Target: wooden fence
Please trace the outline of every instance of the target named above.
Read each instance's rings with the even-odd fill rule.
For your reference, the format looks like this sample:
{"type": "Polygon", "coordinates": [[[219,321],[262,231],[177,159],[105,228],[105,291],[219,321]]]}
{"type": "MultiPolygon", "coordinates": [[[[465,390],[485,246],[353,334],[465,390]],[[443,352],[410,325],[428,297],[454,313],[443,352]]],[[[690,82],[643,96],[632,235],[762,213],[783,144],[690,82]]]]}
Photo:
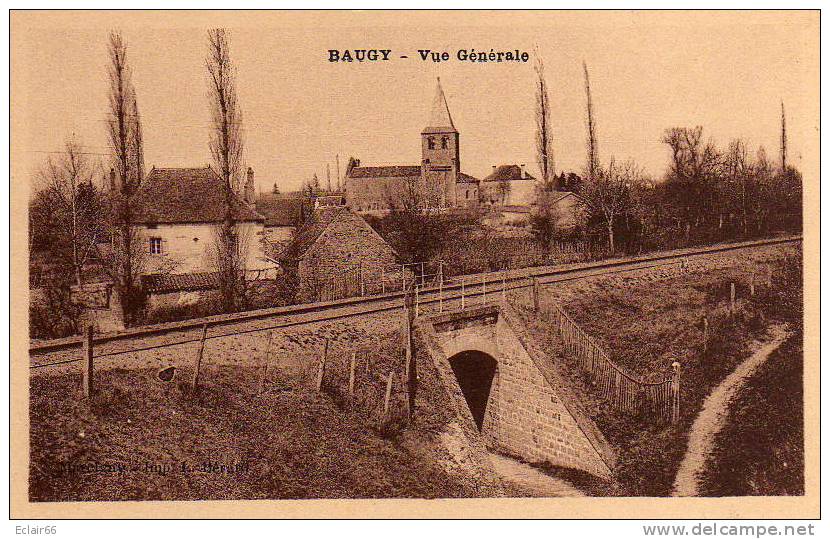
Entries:
{"type": "Polygon", "coordinates": [[[576,359],[579,366],[586,373],[597,390],[611,405],[620,410],[628,412],[637,412],[645,409],[665,420],[674,423],[678,421],[680,408],[679,363],[673,363],[673,377],[660,382],[646,382],[629,375],[613,362],[605,351],[600,348],[570,317],[559,305],[554,304],[552,317],[555,328],[562,339],[566,352],[576,359]]]}

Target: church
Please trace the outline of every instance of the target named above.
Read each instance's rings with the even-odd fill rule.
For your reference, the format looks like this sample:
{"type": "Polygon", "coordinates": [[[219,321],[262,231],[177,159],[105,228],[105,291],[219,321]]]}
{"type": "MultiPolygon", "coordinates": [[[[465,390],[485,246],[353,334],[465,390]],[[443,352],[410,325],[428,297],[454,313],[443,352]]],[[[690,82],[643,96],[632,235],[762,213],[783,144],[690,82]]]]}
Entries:
{"type": "Polygon", "coordinates": [[[433,211],[451,208],[474,208],[479,204],[479,180],[460,171],[460,134],[453,122],[439,78],[428,124],[421,132],[421,164],[415,165],[361,166],[359,159],[350,159],[346,170],[345,187],[346,204],[355,211],[366,214],[383,214],[394,208],[403,208],[415,205],[433,211]]]}

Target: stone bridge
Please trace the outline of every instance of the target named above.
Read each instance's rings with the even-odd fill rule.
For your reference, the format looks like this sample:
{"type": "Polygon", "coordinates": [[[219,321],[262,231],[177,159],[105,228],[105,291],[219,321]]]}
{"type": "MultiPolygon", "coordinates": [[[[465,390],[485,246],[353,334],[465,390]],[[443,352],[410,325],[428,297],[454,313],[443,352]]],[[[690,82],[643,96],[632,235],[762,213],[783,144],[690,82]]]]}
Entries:
{"type": "Polygon", "coordinates": [[[602,477],[610,476],[615,456],[601,433],[582,410],[579,402],[557,371],[552,361],[535,347],[520,318],[508,303],[502,302],[417,318],[415,327],[446,388],[453,398],[457,416],[467,423],[466,432],[480,436],[488,448],[515,456],[531,463],[549,462],[554,465],[580,469],[602,477]]]}

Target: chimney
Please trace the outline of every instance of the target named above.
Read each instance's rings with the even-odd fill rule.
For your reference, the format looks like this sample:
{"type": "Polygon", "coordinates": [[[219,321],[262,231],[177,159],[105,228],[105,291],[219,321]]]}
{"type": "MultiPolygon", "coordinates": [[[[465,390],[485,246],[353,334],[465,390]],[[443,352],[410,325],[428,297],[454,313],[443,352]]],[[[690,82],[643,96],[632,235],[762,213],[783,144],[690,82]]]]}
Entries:
{"type": "Polygon", "coordinates": [[[497,166],[496,165],[492,165],[492,174],[495,174],[497,169],[497,166]]]}
{"type": "Polygon", "coordinates": [[[521,177],[522,179],[526,179],[526,172],[525,167],[526,169],[526,164],[522,164],[520,165],[521,173],[521,177]]]}
{"type": "Polygon", "coordinates": [[[256,192],[254,180],[254,172],[252,168],[248,167],[246,174],[246,181],[244,187],[244,193],[243,197],[245,202],[252,205],[256,203],[256,192]]]}

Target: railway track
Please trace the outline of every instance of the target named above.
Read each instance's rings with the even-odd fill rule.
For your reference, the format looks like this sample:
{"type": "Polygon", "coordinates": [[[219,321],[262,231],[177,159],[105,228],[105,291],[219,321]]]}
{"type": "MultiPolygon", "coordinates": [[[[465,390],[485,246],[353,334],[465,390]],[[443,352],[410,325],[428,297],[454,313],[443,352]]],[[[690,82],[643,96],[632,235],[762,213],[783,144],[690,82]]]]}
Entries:
{"type": "MultiPolygon", "coordinates": [[[[492,294],[531,286],[535,277],[542,285],[602,275],[627,272],[681,263],[686,259],[718,253],[782,244],[795,244],[803,241],[801,236],[788,237],[677,250],[615,260],[554,266],[546,266],[462,276],[455,278],[440,288],[436,285],[419,290],[420,305],[471,297],[492,294]]],[[[94,340],[95,345],[194,331],[202,328],[205,324],[214,329],[250,321],[277,319],[273,325],[246,330],[214,333],[210,338],[220,338],[228,335],[255,332],[400,309],[403,292],[394,292],[370,297],[355,297],[340,300],[251,311],[135,328],[121,332],[97,336],[94,340]]],[[[79,349],[83,346],[81,336],[33,343],[28,347],[33,368],[50,365],[34,361],[35,357],[66,350],[79,349]]],[[[160,347],[158,346],[132,348],[102,355],[114,355],[160,347]]],[[[175,341],[171,344],[180,344],[199,341],[198,336],[175,341]]]]}

